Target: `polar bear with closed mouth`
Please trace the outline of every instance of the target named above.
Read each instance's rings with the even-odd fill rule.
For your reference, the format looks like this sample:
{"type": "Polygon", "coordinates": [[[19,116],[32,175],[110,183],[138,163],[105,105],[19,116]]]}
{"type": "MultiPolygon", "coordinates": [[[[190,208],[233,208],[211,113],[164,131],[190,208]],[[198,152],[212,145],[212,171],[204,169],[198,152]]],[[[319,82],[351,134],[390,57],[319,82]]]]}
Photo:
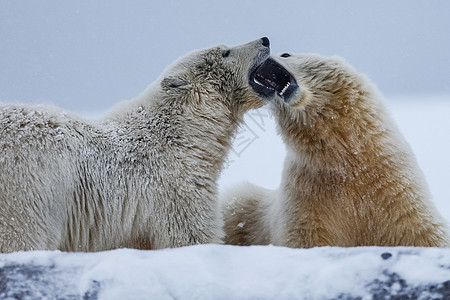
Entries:
{"type": "Polygon", "coordinates": [[[280,56],[272,57],[252,74],[251,85],[263,97],[270,100],[270,105],[287,150],[280,188],[274,191],[244,183],[226,192],[223,197],[226,243],[239,245],[268,244],[307,248],[318,246],[425,246],[444,247],[448,246],[447,226],[433,205],[423,176],[409,147],[388,115],[377,90],[364,75],[359,74],[342,60],[336,57],[328,58],[315,55],[297,55],[285,53],[280,56]]]}
{"type": "Polygon", "coordinates": [[[246,111],[262,106],[262,100],[249,85],[249,74],[269,56],[269,39],[263,38],[243,45],[234,47],[219,46],[194,52],[176,62],[137,99],[121,104],[99,121],[87,121],[55,108],[5,104],[0,104],[0,252],[31,250],[97,251],[125,247],[144,249],[156,249],[204,243],[219,243],[223,236],[221,215],[217,195],[217,183],[233,137],[246,111]]]}

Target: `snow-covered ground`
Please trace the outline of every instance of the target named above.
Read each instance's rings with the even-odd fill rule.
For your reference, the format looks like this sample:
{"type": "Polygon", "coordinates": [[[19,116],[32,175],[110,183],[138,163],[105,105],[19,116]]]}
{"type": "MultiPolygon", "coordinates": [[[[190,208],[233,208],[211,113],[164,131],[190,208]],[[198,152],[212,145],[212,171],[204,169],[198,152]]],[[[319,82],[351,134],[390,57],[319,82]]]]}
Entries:
{"type": "Polygon", "coordinates": [[[281,247],[265,246],[240,247],[234,246],[201,245],[182,248],[154,251],[142,251],[123,249],[99,253],[82,254],[54,252],[34,252],[0,255],[0,299],[218,299],[390,299],[397,299],[448,299],[450,291],[450,249],[400,248],[379,248],[373,247],[344,249],[339,248],[290,249],[281,247]]]}

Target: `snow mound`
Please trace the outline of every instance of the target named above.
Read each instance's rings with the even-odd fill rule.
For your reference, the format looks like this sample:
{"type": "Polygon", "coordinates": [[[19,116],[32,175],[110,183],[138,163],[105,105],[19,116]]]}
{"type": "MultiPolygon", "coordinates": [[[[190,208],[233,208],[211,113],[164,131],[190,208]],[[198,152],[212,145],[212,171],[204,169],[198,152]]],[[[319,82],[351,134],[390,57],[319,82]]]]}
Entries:
{"type": "Polygon", "coordinates": [[[124,249],[95,253],[65,253],[57,251],[46,251],[24,252],[0,255],[0,299],[7,299],[287,299],[439,299],[450,297],[450,249],[396,247],[392,248],[375,247],[341,248],[330,247],[307,249],[293,249],[270,246],[242,247],[214,245],[200,245],[190,247],[153,251],[144,251],[124,249]]]}

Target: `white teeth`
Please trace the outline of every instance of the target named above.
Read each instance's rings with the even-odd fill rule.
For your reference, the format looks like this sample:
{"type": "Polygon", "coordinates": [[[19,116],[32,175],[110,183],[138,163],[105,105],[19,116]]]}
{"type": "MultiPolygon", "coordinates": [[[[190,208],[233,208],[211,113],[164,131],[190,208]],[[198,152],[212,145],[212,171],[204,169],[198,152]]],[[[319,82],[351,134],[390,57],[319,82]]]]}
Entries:
{"type": "Polygon", "coordinates": [[[283,95],[289,87],[290,86],[290,82],[288,82],[285,87],[284,87],[280,93],[280,96],[284,96],[283,95]]]}
{"type": "Polygon", "coordinates": [[[259,82],[255,76],[254,81],[255,83],[261,86],[264,86],[260,81],[259,82]]]}
{"type": "MultiPolygon", "coordinates": [[[[268,89],[275,89],[274,87],[266,86],[268,85],[261,83],[256,77],[253,79],[254,83],[255,83],[268,89]]],[[[287,82],[283,89],[278,94],[282,97],[287,90],[291,84],[290,82],[287,82]]],[[[266,80],[266,81],[274,86],[277,84],[267,79],[266,80]]]]}

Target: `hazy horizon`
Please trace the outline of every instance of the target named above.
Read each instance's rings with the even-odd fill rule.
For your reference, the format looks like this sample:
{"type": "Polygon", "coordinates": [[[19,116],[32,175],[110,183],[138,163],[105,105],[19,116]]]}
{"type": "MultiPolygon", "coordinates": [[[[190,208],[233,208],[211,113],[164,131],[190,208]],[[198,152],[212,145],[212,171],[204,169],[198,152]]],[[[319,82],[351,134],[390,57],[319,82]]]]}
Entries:
{"type": "Polygon", "coordinates": [[[205,0],[192,2],[174,1],[99,1],[91,2],[2,0],[0,4],[0,38],[2,45],[0,60],[0,101],[41,102],[51,103],[73,111],[103,111],[122,100],[134,98],[159,76],[166,67],[179,57],[193,50],[220,44],[236,45],[265,36],[271,40],[272,53],[289,52],[309,52],[342,56],[359,71],[367,74],[385,95],[450,94],[450,1],[421,2],[404,0],[368,2],[364,1],[281,1],[276,3],[265,1],[235,1],[220,3],[205,0]]]}

